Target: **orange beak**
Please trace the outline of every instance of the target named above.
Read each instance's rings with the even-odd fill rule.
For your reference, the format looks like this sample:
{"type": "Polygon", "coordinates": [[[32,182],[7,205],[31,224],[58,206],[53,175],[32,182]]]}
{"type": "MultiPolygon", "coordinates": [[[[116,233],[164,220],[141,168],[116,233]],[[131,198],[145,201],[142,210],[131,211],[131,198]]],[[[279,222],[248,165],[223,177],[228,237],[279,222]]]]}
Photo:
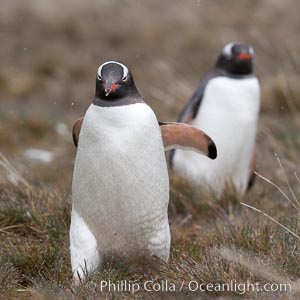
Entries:
{"type": "Polygon", "coordinates": [[[241,53],[236,57],[240,60],[250,60],[251,58],[250,54],[245,52],[241,53]]]}
{"type": "Polygon", "coordinates": [[[105,90],[105,96],[107,96],[120,85],[116,83],[109,84],[111,83],[107,84],[106,82],[102,84],[104,85],[103,86],[105,90]]]}

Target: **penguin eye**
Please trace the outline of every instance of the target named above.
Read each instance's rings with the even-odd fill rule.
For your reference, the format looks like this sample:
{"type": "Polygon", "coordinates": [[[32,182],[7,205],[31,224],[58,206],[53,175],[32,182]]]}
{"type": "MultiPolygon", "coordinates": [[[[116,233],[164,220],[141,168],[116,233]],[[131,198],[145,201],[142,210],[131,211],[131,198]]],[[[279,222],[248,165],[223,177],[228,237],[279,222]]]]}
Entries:
{"type": "Polygon", "coordinates": [[[102,79],[102,78],[98,73],[97,75],[97,79],[101,81],[102,79]]]}
{"type": "Polygon", "coordinates": [[[129,76],[124,76],[122,79],[122,81],[126,81],[128,77],[129,76]]]}

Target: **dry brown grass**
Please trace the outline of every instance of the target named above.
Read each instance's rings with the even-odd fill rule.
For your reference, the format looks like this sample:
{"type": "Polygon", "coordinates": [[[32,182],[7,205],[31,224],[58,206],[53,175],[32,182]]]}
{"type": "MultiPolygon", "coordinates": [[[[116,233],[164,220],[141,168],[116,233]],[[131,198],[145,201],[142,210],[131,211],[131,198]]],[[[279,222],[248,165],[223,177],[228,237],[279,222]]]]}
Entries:
{"type": "MultiPolygon", "coordinates": [[[[172,238],[172,249],[170,261],[167,265],[156,262],[137,262],[132,265],[116,262],[95,273],[80,288],[72,289],[69,256],[70,187],[75,150],[70,136],[58,132],[57,123],[65,123],[70,130],[73,119],[82,115],[93,97],[95,72],[99,63],[109,59],[122,60],[132,71],[138,87],[145,99],[154,109],[159,118],[173,121],[196,87],[203,73],[210,68],[223,44],[237,40],[252,44],[256,52],[256,70],[262,86],[262,111],[258,132],[258,171],[280,187],[288,196],[292,197],[283,172],[284,168],[293,193],[299,198],[300,192],[299,172],[300,126],[299,56],[300,44],[298,37],[300,26],[298,15],[300,1],[249,1],[171,0],[167,1],[109,0],[62,3],[58,1],[15,1],[1,2],[0,18],[2,46],[0,50],[0,149],[16,172],[30,186],[8,184],[9,170],[0,166],[0,299],[47,299],[51,298],[70,299],[75,296],[79,299],[98,298],[100,280],[135,280],[141,283],[152,278],[156,282],[167,279],[179,286],[184,281],[196,280],[200,282],[228,282],[233,279],[239,282],[290,282],[293,288],[290,297],[299,298],[300,256],[298,239],[263,215],[240,205],[240,201],[257,208],[271,216],[296,234],[300,234],[299,213],[273,186],[258,178],[253,190],[241,199],[230,191],[220,199],[215,199],[210,192],[193,187],[183,179],[171,174],[171,196],[169,210],[172,238]],[[52,151],[55,159],[49,164],[30,159],[23,154],[28,147],[52,151]],[[283,168],[277,162],[274,152],[280,157],[283,168]]],[[[132,296],[137,298],[198,297],[205,299],[212,297],[240,297],[235,293],[189,293],[186,289],[180,293],[149,293],[142,291],[132,296]]],[[[247,293],[248,298],[286,298],[286,293],[247,293]]],[[[133,297],[127,293],[106,293],[101,296],[108,298],[133,297]]]]}
{"type": "MultiPolygon", "coordinates": [[[[88,280],[79,288],[72,287],[68,246],[68,234],[70,214],[70,196],[58,189],[49,191],[45,188],[30,188],[2,185],[2,193],[0,199],[0,233],[2,237],[0,245],[1,273],[1,293],[7,298],[16,297],[35,296],[37,300],[42,297],[71,298],[74,293],[79,299],[99,295],[99,280],[110,280],[114,282],[125,279],[141,283],[153,279],[155,283],[167,279],[179,288],[182,282],[196,281],[218,283],[234,280],[238,282],[260,282],[295,283],[293,293],[297,293],[295,281],[299,278],[299,240],[265,218],[242,207],[234,195],[226,195],[218,201],[203,193],[177,178],[173,178],[173,187],[170,205],[170,218],[172,237],[172,249],[170,261],[168,265],[156,261],[147,263],[138,261],[130,265],[120,262],[113,263],[90,275],[88,280]],[[259,267],[255,267],[254,260],[259,267]]],[[[262,182],[258,182],[255,190],[248,194],[243,201],[271,212],[283,224],[299,236],[300,232],[298,213],[285,203],[283,199],[269,199],[276,195],[273,190],[268,191],[262,182]]],[[[232,295],[236,293],[209,293],[203,297],[222,295],[232,295]]],[[[140,291],[135,297],[151,297],[146,291],[140,291]]],[[[101,293],[111,297],[120,293],[101,293]]],[[[185,288],[182,293],[194,295],[185,288]]],[[[273,297],[284,296],[279,293],[273,293],[273,297]]],[[[165,293],[159,293],[159,297],[164,297],[165,293]]],[[[261,293],[258,297],[265,295],[261,293]]]]}

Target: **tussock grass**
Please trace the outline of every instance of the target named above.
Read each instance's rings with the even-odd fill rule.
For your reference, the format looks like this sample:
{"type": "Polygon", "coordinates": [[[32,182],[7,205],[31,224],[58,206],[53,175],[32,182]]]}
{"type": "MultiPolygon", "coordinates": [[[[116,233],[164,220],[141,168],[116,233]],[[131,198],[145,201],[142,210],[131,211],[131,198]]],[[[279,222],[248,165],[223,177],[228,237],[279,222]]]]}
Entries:
{"type": "Polygon", "coordinates": [[[297,77],[297,75],[292,73],[287,74],[279,73],[276,78],[272,77],[266,81],[263,90],[263,97],[264,101],[262,104],[262,112],[265,113],[269,112],[271,110],[278,114],[288,114],[295,118],[300,110],[300,97],[299,99],[300,92],[297,77]]]}
{"type": "Polygon", "coordinates": [[[1,187],[2,192],[0,196],[0,235],[2,236],[0,244],[0,253],[1,261],[4,266],[8,266],[15,271],[9,276],[14,276],[11,286],[16,288],[20,286],[23,287],[32,284],[42,278],[48,278],[55,279],[59,283],[69,271],[69,260],[66,261],[64,257],[68,251],[68,245],[67,234],[69,225],[70,213],[70,203],[67,198],[56,192],[49,192],[45,190],[37,190],[29,189],[24,186],[14,186],[9,185],[1,187]]]}
{"type": "MultiPolygon", "coordinates": [[[[199,189],[194,189],[185,181],[175,176],[172,179],[172,190],[170,208],[170,218],[172,238],[171,258],[168,265],[157,261],[139,261],[128,263],[117,261],[106,264],[103,268],[88,276],[87,280],[78,287],[72,285],[68,248],[69,242],[68,234],[70,218],[70,198],[62,190],[50,191],[44,188],[27,188],[23,186],[1,185],[2,192],[0,198],[0,254],[1,268],[0,279],[2,283],[3,294],[8,299],[13,296],[18,297],[33,297],[37,299],[46,299],[50,297],[65,299],[71,299],[73,294],[79,299],[99,296],[101,279],[117,282],[125,279],[142,284],[149,279],[158,282],[165,279],[175,284],[179,290],[182,283],[194,280],[206,283],[226,283],[233,279],[237,282],[266,283],[271,282],[290,283],[295,287],[294,296],[298,295],[295,282],[299,276],[299,239],[259,215],[255,215],[246,208],[241,207],[237,198],[226,195],[222,199],[205,198],[199,189]]],[[[292,230],[296,236],[300,234],[299,214],[291,207],[287,207],[285,216],[280,216],[280,223],[292,230]]],[[[105,291],[101,295],[109,298],[122,295],[133,296],[128,292],[118,293],[105,291]]],[[[232,292],[214,292],[203,296],[233,296],[239,294],[232,292]]],[[[255,191],[253,191],[243,200],[257,206],[255,191]]],[[[197,293],[192,293],[185,287],[181,293],[176,294],[179,298],[183,295],[197,295],[197,293]]],[[[143,289],[134,296],[140,298],[152,296],[143,289]]],[[[166,293],[154,293],[159,297],[164,297],[166,293]]],[[[253,296],[258,297],[264,294],[248,293],[253,296]]],[[[273,293],[274,298],[283,294],[273,293]]],[[[271,213],[276,215],[276,209],[271,213]]],[[[266,196],[263,201],[268,201],[266,196]]]]}

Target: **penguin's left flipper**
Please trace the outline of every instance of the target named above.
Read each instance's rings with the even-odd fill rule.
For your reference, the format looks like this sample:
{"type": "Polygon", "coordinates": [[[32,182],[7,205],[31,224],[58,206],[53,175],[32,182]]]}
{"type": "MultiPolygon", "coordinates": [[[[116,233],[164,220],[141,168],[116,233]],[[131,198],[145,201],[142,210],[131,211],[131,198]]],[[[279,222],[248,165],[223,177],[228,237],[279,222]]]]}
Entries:
{"type": "Polygon", "coordinates": [[[254,146],[252,154],[252,157],[250,163],[250,167],[249,178],[247,190],[248,191],[253,187],[256,176],[255,174],[256,166],[256,146],[254,146]]]}
{"type": "Polygon", "coordinates": [[[184,123],[163,122],[159,122],[160,127],[165,151],[174,149],[178,149],[191,150],[205,155],[214,160],[217,156],[217,149],[215,144],[211,138],[204,132],[192,126],[188,125],[184,123]]]}
{"type": "Polygon", "coordinates": [[[79,136],[81,128],[84,118],[85,117],[80,117],[82,118],[78,118],[75,122],[73,126],[72,132],[73,140],[73,141],[76,148],[78,146],[79,136]]]}

